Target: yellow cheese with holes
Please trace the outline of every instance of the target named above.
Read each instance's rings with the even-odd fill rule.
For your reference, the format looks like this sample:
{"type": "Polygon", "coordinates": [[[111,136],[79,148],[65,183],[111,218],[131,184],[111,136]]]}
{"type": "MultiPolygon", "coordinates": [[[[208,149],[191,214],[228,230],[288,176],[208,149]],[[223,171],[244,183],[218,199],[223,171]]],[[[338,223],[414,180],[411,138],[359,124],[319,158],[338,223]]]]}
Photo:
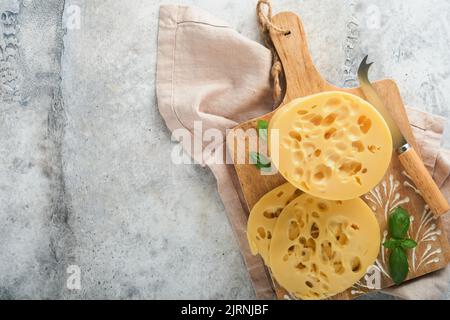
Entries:
{"type": "Polygon", "coordinates": [[[368,206],[359,198],[351,200],[341,201],[323,200],[307,194],[303,194],[295,199],[283,210],[278,219],[272,235],[270,246],[270,265],[273,276],[282,287],[301,299],[323,299],[343,292],[364,276],[369,266],[373,265],[379,253],[380,239],[380,229],[374,214],[368,206]]]}
{"type": "Polygon", "coordinates": [[[270,142],[270,150],[272,161],[286,180],[303,191],[318,197],[331,200],[344,200],[356,198],[366,193],[378,184],[383,177],[390,163],[393,146],[389,129],[383,118],[373,106],[364,100],[354,95],[342,92],[326,92],[294,100],[275,113],[269,124],[269,134],[273,135],[274,129],[278,130],[279,143],[270,142]]]}
{"type": "Polygon", "coordinates": [[[250,213],[247,226],[247,236],[250,248],[253,254],[255,255],[259,253],[262,257],[267,266],[269,264],[269,253],[270,243],[277,218],[285,207],[293,200],[301,194],[301,191],[296,188],[289,183],[286,183],[265,194],[254,206],[250,213]]]}

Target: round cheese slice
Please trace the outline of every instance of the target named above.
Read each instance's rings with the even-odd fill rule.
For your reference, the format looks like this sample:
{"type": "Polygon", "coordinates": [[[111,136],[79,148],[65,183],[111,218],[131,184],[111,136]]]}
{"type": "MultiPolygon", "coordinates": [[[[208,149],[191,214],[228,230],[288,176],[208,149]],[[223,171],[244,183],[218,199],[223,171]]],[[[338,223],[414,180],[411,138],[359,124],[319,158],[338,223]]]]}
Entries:
{"type": "Polygon", "coordinates": [[[382,117],[373,106],[364,100],[352,94],[341,92],[326,92],[294,100],[283,107],[275,113],[269,124],[270,143],[270,152],[272,161],[286,180],[303,191],[318,197],[331,200],[344,200],[356,198],[366,193],[378,184],[383,177],[390,163],[393,149],[392,139],[388,126],[382,117]],[[272,139],[276,132],[279,139],[272,139]]]}
{"type": "Polygon", "coordinates": [[[278,217],[284,208],[293,200],[301,194],[301,191],[296,188],[289,183],[285,183],[264,195],[254,206],[250,213],[247,226],[247,235],[250,248],[253,254],[255,255],[259,253],[262,257],[266,265],[269,265],[269,250],[275,224],[278,217]]]}
{"type": "Polygon", "coordinates": [[[359,198],[345,201],[322,200],[307,194],[303,194],[291,202],[283,211],[277,221],[273,234],[270,247],[270,263],[272,274],[280,285],[300,299],[323,299],[343,292],[364,276],[369,266],[373,265],[379,253],[380,241],[380,229],[374,214],[368,206],[359,198]]]}

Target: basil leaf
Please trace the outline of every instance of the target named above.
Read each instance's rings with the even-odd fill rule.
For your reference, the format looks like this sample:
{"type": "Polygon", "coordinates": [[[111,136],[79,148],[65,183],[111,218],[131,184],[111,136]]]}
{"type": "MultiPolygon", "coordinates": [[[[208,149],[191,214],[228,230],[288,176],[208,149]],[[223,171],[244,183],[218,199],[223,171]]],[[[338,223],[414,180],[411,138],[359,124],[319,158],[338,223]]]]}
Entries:
{"type": "Polygon", "coordinates": [[[259,169],[266,169],[271,168],[271,165],[270,160],[269,160],[264,156],[259,153],[255,152],[250,152],[250,163],[254,165],[259,169]]]}
{"type": "Polygon", "coordinates": [[[417,245],[417,244],[414,240],[410,239],[405,239],[401,241],[401,247],[404,249],[412,249],[416,247],[417,245]]]}
{"type": "Polygon", "coordinates": [[[266,141],[267,141],[268,133],[268,128],[269,124],[268,121],[264,120],[258,120],[257,124],[257,128],[258,134],[260,137],[262,139],[266,141]]]}
{"type": "Polygon", "coordinates": [[[389,239],[383,243],[383,246],[388,249],[393,249],[401,246],[402,240],[394,239],[389,239]]]}
{"type": "Polygon", "coordinates": [[[391,214],[388,221],[390,234],[391,238],[382,245],[391,250],[389,260],[389,272],[394,283],[398,285],[405,280],[409,272],[408,259],[406,250],[415,248],[417,244],[413,239],[405,239],[410,226],[410,216],[406,210],[398,206],[391,214]]]}
{"type": "Polygon", "coordinates": [[[257,127],[258,130],[263,129],[268,129],[268,125],[269,125],[268,121],[264,120],[258,120],[257,127]]]}
{"type": "Polygon", "coordinates": [[[391,252],[389,259],[389,271],[392,279],[394,283],[398,285],[403,282],[406,278],[409,270],[408,265],[408,261],[406,253],[402,248],[396,246],[391,252]]]}
{"type": "Polygon", "coordinates": [[[406,210],[398,206],[390,216],[389,219],[389,229],[391,237],[399,239],[402,239],[406,237],[410,224],[410,217],[406,210]]]}

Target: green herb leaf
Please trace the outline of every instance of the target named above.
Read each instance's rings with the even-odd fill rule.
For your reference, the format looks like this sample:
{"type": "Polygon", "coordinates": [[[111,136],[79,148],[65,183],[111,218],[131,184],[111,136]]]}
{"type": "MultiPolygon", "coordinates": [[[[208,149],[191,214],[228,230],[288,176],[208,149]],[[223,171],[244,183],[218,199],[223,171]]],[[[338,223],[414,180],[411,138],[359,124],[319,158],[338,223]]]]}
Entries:
{"type": "Polygon", "coordinates": [[[255,165],[258,169],[267,169],[271,168],[271,163],[269,159],[268,159],[263,155],[257,152],[250,152],[250,163],[255,165]]]}
{"type": "Polygon", "coordinates": [[[416,247],[417,245],[416,241],[415,241],[411,239],[405,239],[401,241],[401,247],[404,249],[412,249],[416,247]]]}
{"type": "Polygon", "coordinates": [[[410,224],[410,217],[406,210],[398,206],[390,216],[389,219],[389,229],[391,237],[399,239],[402,239],[406,237],[410,224]]]}
{"type": "Polygon", "coordinates": [[[395,284],[399,284],[403,282],[406,278],[408,273],[408,259],[405,250],[399,247],[395,247],[391,252],[389,260],[389,269],[391,277],[395,284]]]}
{"type": "Polygon", "coordinates": [[[388,249],[393,249],[401,246],[402,240],[394,239],[389,239],[383,243],[383,246],[388,249]]]}
{"type": "Polygon", "coordinates": [[[257,123],[257,127],[258,133],[260,138],[266,141],[267,141],[268,133],[268,128],[269,124],[268,121],[264,120],[259,120],[257,123]]]}
{"type": "Polygon", "coordinates": [[[391,214],[389,218],[389,230],[391,238],[384,243],[383,246],[391,250],[389,260],[389,272],[392,279],[397,285],[403,282],[406,278],[409,272],[408,259],[406,250],[415,248],[417,244],[414,240],[406,238],[410,225],[410,216],[406,210],[398,206],[391,214]]]}

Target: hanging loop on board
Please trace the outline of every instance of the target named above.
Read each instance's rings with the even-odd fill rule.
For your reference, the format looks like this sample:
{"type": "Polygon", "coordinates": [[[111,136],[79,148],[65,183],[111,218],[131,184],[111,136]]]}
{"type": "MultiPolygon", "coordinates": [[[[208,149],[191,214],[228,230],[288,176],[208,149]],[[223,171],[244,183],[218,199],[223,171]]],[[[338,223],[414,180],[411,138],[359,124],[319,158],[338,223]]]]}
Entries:
{"type": "Polygon", "coordinates": [[[273,59],[272,63],[271,76],[273,83],[273,93],[274,107],[277,107],[281,101],[281,97],[282,91],[280,77],[282,76],[283,70],[280,60],[272,42],[270,38],[270,30],[274,30],[283,34],[286,35],[290,34],[290,30],[283,29],[277,26],[271,22],[272,16],[272,8],[270,0],[259,0],[257,4],[256,11],[258,19],[258,23],[261,35],[263,38],[266,46],[271,50],[273,59]],[[267,8],[267,12],[264,12],[263,6],[267,8]]]}
{"type": "Polygon", "coordinates": [[[270,28],[271,29],[272,29],[285,35],[291,34],[290,33],[290,31],[286,29],[283,29],[277,26],[271,22],[272,14],[272,8],[270,0],[259,0],[257,4],[257,11],[259,26],[264,29],[263,32],[268,32],[270,28]],[[263,6],[267,6],[267,13],[265,14],[263,10],[263,6]]]}

